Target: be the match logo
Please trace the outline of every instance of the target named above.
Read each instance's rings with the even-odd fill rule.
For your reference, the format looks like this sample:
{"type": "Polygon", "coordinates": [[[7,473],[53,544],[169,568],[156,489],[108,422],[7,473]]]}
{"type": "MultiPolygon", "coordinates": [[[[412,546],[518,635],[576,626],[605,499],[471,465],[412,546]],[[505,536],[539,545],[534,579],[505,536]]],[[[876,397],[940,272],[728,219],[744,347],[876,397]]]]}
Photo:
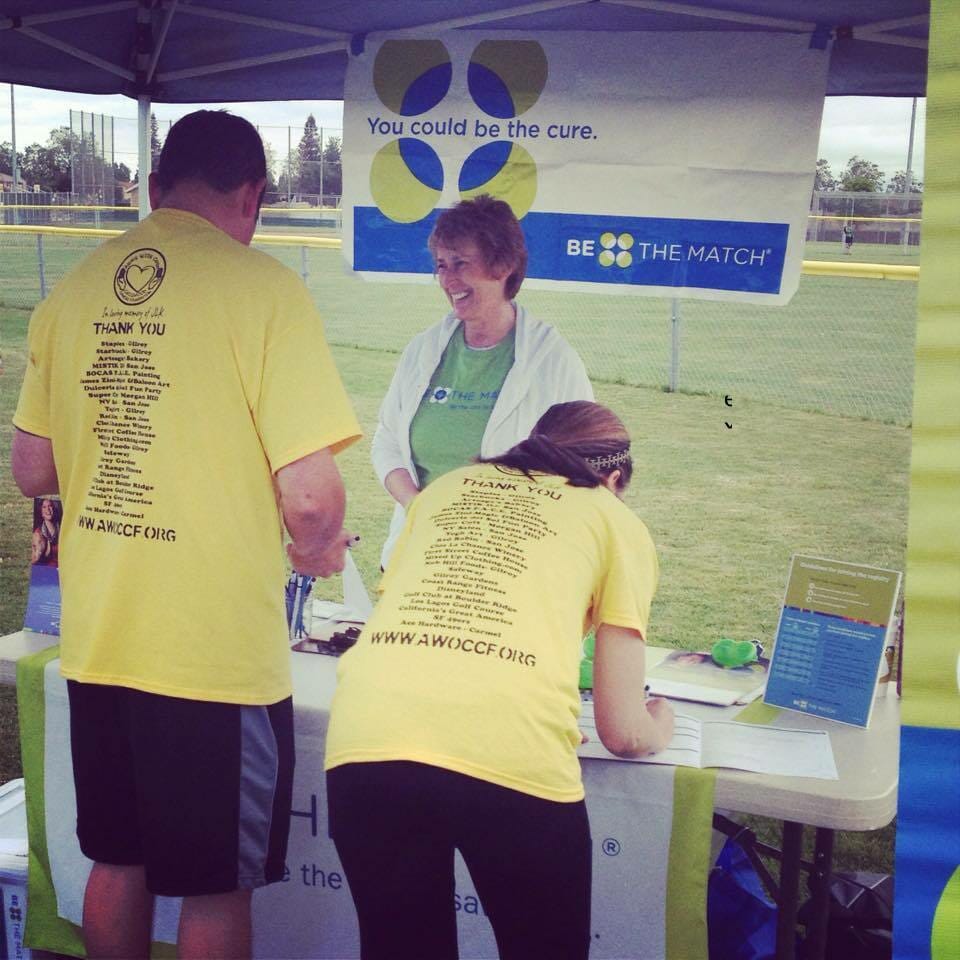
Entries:
{"type": "Polygon", "coordinates": [[[639,239],[627,232],[604,231],[598,238],[566,238],[566,256],[571,257],[583,257],[594,259],[599,267],[627,269],[637,263],[649,262],[676,263],[689,262],[763,268],[773,253],[772,248],[719,243],[671,242],[665,240],[639,239]]]}

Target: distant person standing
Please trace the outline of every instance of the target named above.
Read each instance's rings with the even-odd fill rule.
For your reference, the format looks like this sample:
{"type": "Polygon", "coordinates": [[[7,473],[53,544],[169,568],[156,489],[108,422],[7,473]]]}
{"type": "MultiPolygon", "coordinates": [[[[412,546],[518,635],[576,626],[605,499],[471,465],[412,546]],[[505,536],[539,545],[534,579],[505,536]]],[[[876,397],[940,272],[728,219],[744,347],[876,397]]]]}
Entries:
{"type": "Polygon", "coordinates": [[[149,957],[154,895],[182,896],[178,957],[247,957],[251,951],[251,892],[283,877],[291,802],[294,751],[288,638],[284,607],[283,523],[293,540],[287,551],[295,570],[324,577],[342,569],[347,536],[342,529],[346,496],[332,455],[359,437],[359,429],[325,341],[321,321],[302,281],[275,260],[250,246],[266,181],[263,144],[252,124],[223,111],[198,111],[172,126],[149,184],[153,214],[122,236],[103,244],[66,278],[35,311],[29,327],[29,362],[14,419],[12,470],[19,488],[28,496],[61,492],[64,511],[59,553],[62,589],[61,669],[68,682],[79,846],[94,863],[84,896],[83,933],[88,957],[149,957]]]}
{"type": "Polygon", "coordinates": [[[852,252],[852,248],[854,240],[854,229],[851,223],[847,222],[846,221],[842,229],[842,235],[843,249],[845,254],[850,255],[852,252]]]}

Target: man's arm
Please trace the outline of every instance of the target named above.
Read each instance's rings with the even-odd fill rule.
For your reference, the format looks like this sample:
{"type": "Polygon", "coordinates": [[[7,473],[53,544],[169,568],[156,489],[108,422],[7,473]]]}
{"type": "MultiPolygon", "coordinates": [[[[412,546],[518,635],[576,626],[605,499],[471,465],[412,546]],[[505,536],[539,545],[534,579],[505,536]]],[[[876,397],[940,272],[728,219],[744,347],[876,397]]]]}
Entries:
{"type": "Polygon", "coordinates": [[[21,492],[28,497],[34,497],[59,493],[59,483],[50,440],[15,428],[11,451],[11,469],[14,480],[21,492]]]}
{"type": "Polygon", "coordinates": [[[295,571],[308,575],[326,577],[343,569],[347,544],[351,537],[342,530],[346,500],[343,484],[333,456],[329,449],[322,449],[291,463],[277,471],[276,480],[284,522],[293,542],[288,547],[288,554],[295,571]]]}

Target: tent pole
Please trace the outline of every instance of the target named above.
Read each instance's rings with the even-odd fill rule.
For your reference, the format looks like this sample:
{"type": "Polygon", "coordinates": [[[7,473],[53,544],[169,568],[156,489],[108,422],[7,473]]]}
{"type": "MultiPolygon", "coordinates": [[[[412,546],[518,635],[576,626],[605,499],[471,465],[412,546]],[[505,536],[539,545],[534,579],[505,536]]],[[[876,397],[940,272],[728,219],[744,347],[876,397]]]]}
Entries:
{"type": "Polygon", "coordinates": [[[498,22],[515,17],[547,11],[558,10],[568,7],[585,5],[595,0],[538,0],[538,2],[528,3],[514,7],[503,8],[488,12],[452,18],[444,20],[417,24],[393,30],[384,30],[368,33],[368,39],[389,34],[407,35],[428,30],[448,30],[494,22],[498,22]]]}
{"type": "Polygon", "coordinates": [[[206,7],[192,8],[186,5],[181,12],[193,16],[245,24],[299,34],[305,36],[349,41],[350,35],[346,32],[287,22],[280,20],[254,16],[206,7]]]}
{"type": "Polygon", "coordinates": [[[120,77],[131,81],[135,79],[133,72],[108,61],[93,54],[88,53],[68,43],[28,27],[20,27],[19,33],[47,46],[54,48],[85,63],[97,66],[106,71],[120,77]]]}
{"type": "Polygon", "coordinates": [[[150,135],[150,114],[151,100],[150,95],[138,95],[138,167],[139,171],[138,182],[139,219],[144,220],[150,213],[149,192],[149,177],[152,167],[152,161],[150,135]]]}
{"type": "Polygon", "coordinates": [[[204,76],[272,63],[277,63],[306,58],[336,51],[349,50],[349,41],[338,40],[324,44],[279,52],[272,54],[245,58],[161,73],[157,77],[158,82],[167,83],[178,80],[204,76]]]}

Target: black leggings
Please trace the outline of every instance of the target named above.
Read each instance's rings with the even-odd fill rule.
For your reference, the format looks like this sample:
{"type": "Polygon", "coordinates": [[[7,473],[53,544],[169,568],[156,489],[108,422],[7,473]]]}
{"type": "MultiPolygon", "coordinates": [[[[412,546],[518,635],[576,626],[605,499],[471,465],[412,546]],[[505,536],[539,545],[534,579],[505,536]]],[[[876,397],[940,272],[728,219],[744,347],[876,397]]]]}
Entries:
{"type": "Polygon", "coordinates": [[[329,829],[346,874],[358,914],[362,960],[454,960],[458,957],[454,883],[454,850],[460,850],[494,931],[501,960],[586,960],[590,942],[591,841],[585,804],[548,801],[444,769],[411,762],[394,761],[345,764],[327,772],[329,829]]]}

